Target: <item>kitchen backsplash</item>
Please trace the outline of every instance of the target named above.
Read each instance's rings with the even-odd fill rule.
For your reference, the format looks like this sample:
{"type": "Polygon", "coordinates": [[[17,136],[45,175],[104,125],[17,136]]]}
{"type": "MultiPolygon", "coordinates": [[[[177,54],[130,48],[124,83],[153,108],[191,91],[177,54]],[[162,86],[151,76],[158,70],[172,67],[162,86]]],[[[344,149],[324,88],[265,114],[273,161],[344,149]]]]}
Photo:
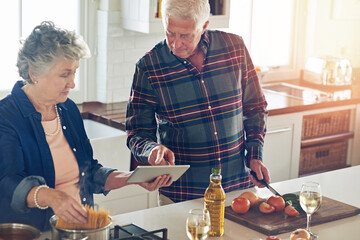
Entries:
{"type": "Polygon", "coordinates": [[[133,75],[135,70],[135,64],[144,54],[155,46],[155,44],[164,39],[164,34],[144,34],[132,31],[129,31],[122,28],[120,11],[106,11],[98,10],[97,16],[98,18],[98,40],[96,52],[97,68],[96,70],[97,74],[97,100],[105,103],[127,101],[129,97],[133,75]]]}

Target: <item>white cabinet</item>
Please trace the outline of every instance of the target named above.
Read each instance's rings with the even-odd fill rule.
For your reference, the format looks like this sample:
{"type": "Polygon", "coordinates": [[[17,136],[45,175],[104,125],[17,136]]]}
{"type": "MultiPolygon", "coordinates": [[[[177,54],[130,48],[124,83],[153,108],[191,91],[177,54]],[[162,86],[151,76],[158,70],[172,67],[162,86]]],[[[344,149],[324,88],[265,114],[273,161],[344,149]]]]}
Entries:
{"type": "Polygon", "coordinates": [[[301,129],[301,116],[299,119],[299,114],[285,114],[281,115],[273,116],[268,117],[267,124],[267,132],[264,141],[263,158],[263,162],[270,172],[271,182],[277,182],[297,177],[296,172],[297,171],[295,163],[299,156],[300,142],[301,130],[299,133],[298,129],[301,129]]]}
{"type": "MultiPolygon", "coordinates": [[[[162,23],[162,19],[158,17],[159,15],[159,0],[121,0],[121,12],[122,16],[123,28],[134,31],[145,33],[160,33],[164,32],[162,23]]],[[[221,14],[215,15],[211,15],[210,20],[209,29],[223,28],[227,28],[229,26],[230,0],[215,0],[215,2],[219,2],[222,8],[221,14]]]]}
{"type": "Polygon", "coordinates": [[[267,132],[264,140],[263,161],[270,172],[271,182],[276,182],[299,177],[299,170],[302,140],[303,117],[309,115],[333,112],[337,112],[345,110],[351,110],[349,131],[353,133],[353,138],[348,139],[347,164],[353,166],[360,165],[360,148],[358,147],[360,144],[360,104],[356,105],[351,105],[313,110],[286,114],[282,114],[268,117],[267,124],[267,132]]]}
{"type": "MultiPolygon", "coordinates": [[[[115,168],[121,171],[130,171],[130,151],[126,145],[126,140],[127,138],[126,133],[118,129],[90,120],[85,119],[84,122],[85,129],[90,140],[93,150],[94,158],[98,160],[103,166],[115,168]]],[[[110,215],[114,215],[158,206],[158,191],[150,192],[143,188],[137,185],[129,185],[122,188],[110,191],[110,192],[106,197],[102,194],[94,194],[94,198],[95,206],[110,211],[110,215]]]]}

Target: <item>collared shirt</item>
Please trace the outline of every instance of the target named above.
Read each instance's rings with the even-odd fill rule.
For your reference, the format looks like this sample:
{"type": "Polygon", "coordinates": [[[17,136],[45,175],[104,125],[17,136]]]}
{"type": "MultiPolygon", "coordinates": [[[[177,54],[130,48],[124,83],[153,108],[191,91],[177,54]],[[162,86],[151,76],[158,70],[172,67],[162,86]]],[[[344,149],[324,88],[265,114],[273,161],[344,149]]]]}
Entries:
{"type": "Polygon", "coordinates": [[[151,150],[159,144],[163,144],[174,152],[176,164],[190,164],[190,169],[178,180],[169,187],[160,188],[160,192],[176,202],[202,197],[208,185],[212,167],[220,167],[222,172],[222,186],[226,192],[253,186],[250,181],[245,166],[249,164],[245,159],[262,159],[262,150],[267,112],[266,108],[267,104],[254,68],[252,61],[241,37],[236,35],[219,31],[206,31],[203,35],[199,44],[205,56],[201,73],[186,59],[179,58],[172,53],[166,44],[166,40],[159,43],[143,57],[137,63],[127,110],[126,129],[128,133],[128,146],[137,160],[146,163],[151,150]]]}
{"type": "MultiPolygon", "coordinates": [[[[42,210],[35,208],[28,208],[26,202],[26,197],[29,191],[34,187],[40,185],[45,184],[52,188],[55,188],[55,174],[54,165],[50,149],[46,139],[45,133],[41,123],[41,115],[34,107],[22,89],[23,81],[18,81],[15,85],[10,95],[0,101],[0,191],[1,195],[0,200],[0,223],[6,223],[13,222],[29,224],[36,227],[40,230],[50,230],[49,219],[54,213],[50,207],[46,210],[42,210]]],[[[93,193],[101,193],[105,194],[109,193],[103,190],[107,177],[114,169],[106,168],[101,166],[98,161],[93,159],[93,154],[90,142],[86,135],[81,115],[75,103],[67,98],[66,102],[57,104],[63,133],[76,158],[79,168],[79,182],[81,203],[93,206],[93,193]]]]}

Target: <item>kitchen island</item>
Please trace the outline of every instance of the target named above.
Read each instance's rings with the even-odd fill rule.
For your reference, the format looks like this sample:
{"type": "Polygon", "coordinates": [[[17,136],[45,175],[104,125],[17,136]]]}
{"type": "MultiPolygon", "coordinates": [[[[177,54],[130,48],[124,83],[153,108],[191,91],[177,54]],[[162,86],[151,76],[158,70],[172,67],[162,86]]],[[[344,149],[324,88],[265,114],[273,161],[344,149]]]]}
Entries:
{"type": "MultiPolygon", "coordinates": [[[[203,199],[198,199],[169,205],[113,216],[114,224],[120,225],[126,225],[132,223],[149,231],[153,231],[163,228],[168,228],[168,239],[175,240],[186,240],[185,223],[188,211],[192,208],[199,208],[203,207],[203,199]]],[[[323,196],[360,208],[360,166],[356,166],[295,179],[288,180],[271,184],[276,190],[282,194],[299,191],[303,182],[308,181],[316,181],[321,184],[323,196]]],[[[345,240],[356,239],[360,239],[360,215],[350,217],[318,225],[312,226],[312,230],[319,235],[321,240],[336,240],[341,239],[345,240]]],[[[229,220],[225,218],[225,234],[219,238],[208,238],[210,239],[257,240],[266,238],[266,235],[253,230],[229,220]]],[[[230,205],[232,200],[246,190],[230,192],[226,194],[226,206],[230,205]]],[[[266,189],[256,188],[250,189],[261,197],[266,198],[270,196],[271,192],[266,189]]],[[[290,233],[284,233],[277,236],[283,239],[289,239],[290,233]]],[[[304,228],[306,224],[306,218],[304,218],[304,228]]]]}
{"type": "MultiPolygon", "coordinates": [[[[113,221],[113,225],[127,225],[132,223],[149,231],[153,231],[164,228],[168,229],[168,239],[173,240],[183,240],[187,239],[185,228],[185,222],[188,211],[192,208],[203,208],[203,198],[194,200],[158,207],[112,216],[113,221]]],[[[308,181],[316,181],[321,184],[323,196],[360,208],[360,166],[351,167],[299,178],[283,181],[270,184],[281,194],[289,193],[299,191],[303,182],[308,181]]],[[[353,216],[318,225],[312,225],[311,229],[320,236],[320,240],[348,240],[359,239],[360,233],[360,215],[353,216]]],[[[229,220],[225,218],[225,232],[223,236],[218,238],[213,237],[208,239],[247,240],[258,240],[265,239],[266,235],[229,220]]],[[[233,199],[245,191],[253,191],[259,196],[265,198],[271,196],[271,192],[265,188],[258,188],[256,187],[251,189],[235,191],[226,194],[226,206],[230,205],[233,199]]],[[[51,239],[51,232],[44,232],[38,240],[51,239]]],[[[276,235],[283,240],[289,239],[290,233],[276,235]]],[[[306,225],[306,219],[304,216],[304,229],[306,225]]]]}

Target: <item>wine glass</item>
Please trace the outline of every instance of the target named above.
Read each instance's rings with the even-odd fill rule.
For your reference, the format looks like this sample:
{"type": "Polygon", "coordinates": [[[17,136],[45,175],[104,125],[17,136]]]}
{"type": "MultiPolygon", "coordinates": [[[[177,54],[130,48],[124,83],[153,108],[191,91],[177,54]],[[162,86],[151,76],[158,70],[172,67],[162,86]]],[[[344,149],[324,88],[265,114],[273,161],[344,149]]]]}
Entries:
{"type": "Polygon", "coordinates": [[[210,217],[209,212],[208,210],[204,208],[205,209],[191,209],[186,220],[186,230],[188,238],[192,240],[203,240],[207,238],[208,237],[208,233],[210,229],[210,217]]]}
{"type": "Polygon", "coordinates": [[[321,205],[322,201],[322,197],[320,184],[315,182],[306,182],[302,184],[302,185],[300,193],[300,204],[302,208],[306,213],[307,217],[307,226],[306,230],[312,235],[314,239],[317,239],[317,235],[316,235],[310,231],[310,229],[311,215],[319,209],[321,205]]]}

